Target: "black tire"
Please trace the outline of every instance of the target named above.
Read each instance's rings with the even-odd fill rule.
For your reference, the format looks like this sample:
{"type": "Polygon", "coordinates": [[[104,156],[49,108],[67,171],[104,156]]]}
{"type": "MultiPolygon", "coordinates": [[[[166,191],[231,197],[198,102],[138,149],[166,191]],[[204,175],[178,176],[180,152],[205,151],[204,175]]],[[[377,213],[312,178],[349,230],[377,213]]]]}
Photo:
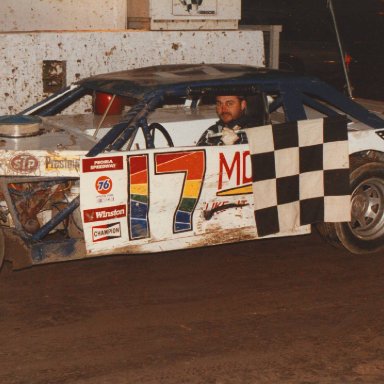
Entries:
{"type": "Polygon", "coordinates": [[[336,224],[330,223],[318,223],[314,225],[316,229],[322,238],[328,243],[337,248],[344,248],[339,239],[336,232],[335,225],[336,224]]]}
{"type": "Polygon", "coordinates": [[[360,160],[359,163],[351,162],[350,186],[351,184],[351,212],[352,220],[348,223],[323,223],[317,226],[320,233],[325,239],[333,245],[337,246],[341,245],[351,252],[357,254],[372,253],[384,247],[384,164],[377,162],[368,162],[361,164],[360,160]]]}

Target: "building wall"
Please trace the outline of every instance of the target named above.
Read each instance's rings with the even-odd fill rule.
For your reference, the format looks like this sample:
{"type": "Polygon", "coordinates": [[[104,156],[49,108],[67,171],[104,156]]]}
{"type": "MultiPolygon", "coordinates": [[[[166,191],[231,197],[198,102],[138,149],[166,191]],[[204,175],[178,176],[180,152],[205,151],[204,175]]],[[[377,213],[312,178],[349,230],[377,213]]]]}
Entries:
{"type": "MultiPolygon", "coordinates": [[[[264,48],[262,32],[253,30],[219,31],[127,31],[79,32],[0,33],[0,55],[2,62],[0,69],[0,114],[14,114],[46,96],[43,91],[42,72],[43,60],[59,60],[66,61],[66,84],[95,74],[160,64],[199,63],[234,63],[264,66],[264,48]]],[[[83,110],[72,111],[83,112],[88,106],[82,106],[83,110]]]]}
{"type": "Polygon", "coordinates": [[[58,30],[84,30],[107,29],[124,29],[126,25],[126,13],[127,5],[126,0],[111,0],[105,1],[87,0],[0,0],[0,32],[17,31],[58,30]]]}

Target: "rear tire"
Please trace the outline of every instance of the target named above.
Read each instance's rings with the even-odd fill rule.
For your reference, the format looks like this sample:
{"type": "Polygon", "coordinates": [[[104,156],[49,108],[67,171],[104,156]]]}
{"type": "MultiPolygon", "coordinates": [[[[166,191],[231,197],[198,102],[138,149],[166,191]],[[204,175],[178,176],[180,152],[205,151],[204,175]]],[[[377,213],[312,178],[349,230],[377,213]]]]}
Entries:
{"type": "Polygon", "coordinates": [[[322,223],[317,226],[320,233],[327,241],[336,246],[342,245],[352,253],[361,254],[374,252],[384,247],[384,164],[377,162],[368,162],[361,164],[351,164],[352,168],[350,177],[351,193],[351,214],[352,220],[348,223],[322,223]]]}

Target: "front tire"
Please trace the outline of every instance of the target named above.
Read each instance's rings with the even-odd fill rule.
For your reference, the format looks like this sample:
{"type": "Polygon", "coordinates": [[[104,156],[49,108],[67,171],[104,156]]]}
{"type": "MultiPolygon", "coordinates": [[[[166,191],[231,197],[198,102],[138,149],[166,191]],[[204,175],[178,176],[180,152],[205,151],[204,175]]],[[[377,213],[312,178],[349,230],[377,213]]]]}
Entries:
{"type": "Polygon", "coordinates": [[[369,162],[358,165],[352,171],[350,176],[351,194],[351,222],[347,223],[326,223],[318,225],[319,231],[327,241],[335,245],[341,245],[353,253],[359,254],[375,252],[384,247],[384,164],[377,162],[369,162]]]}

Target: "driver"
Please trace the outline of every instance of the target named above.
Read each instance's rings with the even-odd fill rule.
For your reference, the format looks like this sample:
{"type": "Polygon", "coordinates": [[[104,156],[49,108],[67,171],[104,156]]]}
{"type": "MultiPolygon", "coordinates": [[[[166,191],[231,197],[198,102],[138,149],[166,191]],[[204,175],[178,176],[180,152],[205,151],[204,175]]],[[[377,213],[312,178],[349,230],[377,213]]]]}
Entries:
{"type": "Polygon", "coordinates": [[[216,112],[219,118],[217,122],[206,130],[200,138],[197,143],[198,146],[206,146],[227,145],[247,143],[247,138],[245,133],[239,130],[254,125],[249,124],[247,116],[245,114],[247,103],[243,97],[230,95],[232,96],[216,96],[216,112]]]}

